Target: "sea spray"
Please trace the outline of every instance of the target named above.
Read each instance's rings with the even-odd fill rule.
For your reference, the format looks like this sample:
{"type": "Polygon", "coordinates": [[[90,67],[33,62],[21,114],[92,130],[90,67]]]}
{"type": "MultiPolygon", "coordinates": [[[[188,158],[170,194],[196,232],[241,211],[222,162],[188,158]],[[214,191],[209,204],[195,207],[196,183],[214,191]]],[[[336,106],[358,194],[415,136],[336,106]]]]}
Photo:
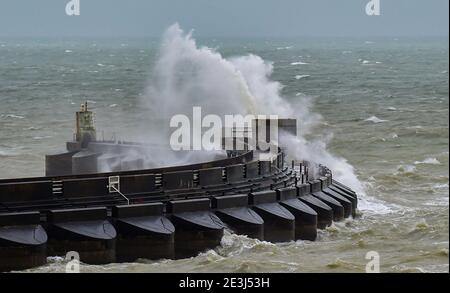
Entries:
{"type": "Polygon", "coordinates": [[[148,113],[148,119],[141,132],[145,141],[154,144],[158,142],[161,146],[151,158],[158,158],[158,163],[164,165],[175,163],[179,164],[181,159],[187,164],[189,159],[196,160],[205,155],[205,152],[196,152],[192,157],[180,156],[171,151],[164,151],[164,145],[168,146],[170,129],[169,122],[172,115],[183,114],[191,118],[193,106],[201,106],[203,115],[213,114],[221,116],[232,114],[276,114],[283,118],[296,118],[299,126],[298,136],[287,136],[287,151],[291,158],[309,160],[326,165],[332,170],[335,178],[350,186],[359,193],[363,193],[363,187],[356,177],[353,167],[343,158],[336,157],[327,150],[327,137],[309,141],[305,137],[314,132],[321,121],[321,116],[311,111],[312,100],[306,97],[298,98],[290,102],[280,94],[283,87],[279,82],[271,80],[274,65],[255,55],[237,56],[226,59],[218,52],[211,48],[198,46],[191,32],[185,34],[178,24],[173,24],[164,34],[158,58],[153,68],[146,92],[141,101],[148,113]]]}

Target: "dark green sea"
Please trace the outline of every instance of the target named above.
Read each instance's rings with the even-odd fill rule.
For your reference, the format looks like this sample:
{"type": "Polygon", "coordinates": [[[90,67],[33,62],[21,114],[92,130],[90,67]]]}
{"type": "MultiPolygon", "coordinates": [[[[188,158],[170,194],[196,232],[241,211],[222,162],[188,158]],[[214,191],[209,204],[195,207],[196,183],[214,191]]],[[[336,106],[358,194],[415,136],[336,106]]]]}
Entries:
{"type": "MultiPolygon", "coordinates": [[[[323,141],[330,156],[343,159],[352,166],[361,186],[360,217],[337,223],[321,232],[316,242],[300,241],[282,244],[271,244],[228,233],[224,236],[221,247],[184,260],[140,261],[133,263],[98,266],[82,265],[81,271],[111,272],[364,272],[367,261],[364,257],[368,251],[377,251],[381,256],[381,272],[449,272],[449,266],[449,56],[448,39],[429,38],[417,39],[404,38],[346,39],[303,38],[284,40],[262,39],[198,39],[196,44],[213,48],[227,60],[252,53],[273,66],[273,72],[268,78],[283,85],[280,96],[291,102],[299,101],[293,111],[310,122],[304,139],[323,141]],[[301,107],[303,99],[311,104],[305,114],[301,107]]],[[[146,123],[151,105],[145,101],[155,64],[160,57],[160,39],[0,39],[0,178],[39,176],[44,175],[44,154],[64,149],[64,142],[71,139],[74,131],[74,113],[86,99],[96,113],[96,126],[105,137],[115,134],[128,139],[138,139],[150,135],[141,129],[155,127],[146,123]]],[[[65,264],[61,258],[49,258],[49,265],[28,271],[37,272],[64,271],[65,264]]],[[[221,92],[222,86],[218,82],[209,86],[221,92]]],[[[205,104],[217,101],[202,99],[205,104]]]]}

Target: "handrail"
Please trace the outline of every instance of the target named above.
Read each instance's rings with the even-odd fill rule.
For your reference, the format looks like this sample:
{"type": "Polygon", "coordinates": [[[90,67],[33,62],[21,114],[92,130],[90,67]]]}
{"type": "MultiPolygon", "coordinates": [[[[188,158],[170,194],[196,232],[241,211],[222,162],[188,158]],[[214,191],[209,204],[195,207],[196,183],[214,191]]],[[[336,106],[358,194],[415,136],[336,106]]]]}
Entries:
{"type": "Polygon", "coordinates": [[[127,197],[122,193],[113,185],[111,186],[110,187],[116,191],[118,193],[126,200],[128,205],[130,205],[130,201],[128,197],[127,197]]]}

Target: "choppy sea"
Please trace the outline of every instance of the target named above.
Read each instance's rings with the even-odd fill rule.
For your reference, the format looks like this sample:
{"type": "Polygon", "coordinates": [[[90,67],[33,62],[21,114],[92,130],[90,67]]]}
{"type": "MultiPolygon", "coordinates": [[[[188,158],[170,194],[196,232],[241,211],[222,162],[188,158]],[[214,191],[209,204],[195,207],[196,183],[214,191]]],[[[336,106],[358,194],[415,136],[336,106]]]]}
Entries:
{"type": "MultiPolygon", "coordinates": [[[[326,148],[334,155],[344,158],[355,168],[355,172],[365,189],[358,217],[340,222],[320,232],[316,242],[300,241],[282,244],[271,244],[226,232],[221,246],[190,259],[150,261],[99,266],[82,265],[81,270],[89,272],[364,272],[367,262],[366,253],[373,250],[380,254],[381,272],[449,272],[449,60],[448,39],[426,38],[332,39],[304,38],[288,40],[199,39],[197,43],[214,48],[226,58],[238,55],[254,54],[273,64],[272,79],[283,84],[282,95],[291,100],[309,96],[313,106],[312,111],[321,115],[322,119],[314,132],[332,135],[326,148]]],[[[74,129],[74,114],[82,101],[88,100],[96,113],[96,127],[108,135],[114,133],[125,134],[137,127],[145,113],[141,112],[140,102],[145,93],[152,67],[159,54],[159,39],[0,39],[0,178],[39,176],[44,174],[44,155],[62,149],[65,141],[70,140],[74,129]]],[[[64,271],[65,263],[61,258],[49,258],[49,264],[29,271],[34,272],[64,271]]]]}

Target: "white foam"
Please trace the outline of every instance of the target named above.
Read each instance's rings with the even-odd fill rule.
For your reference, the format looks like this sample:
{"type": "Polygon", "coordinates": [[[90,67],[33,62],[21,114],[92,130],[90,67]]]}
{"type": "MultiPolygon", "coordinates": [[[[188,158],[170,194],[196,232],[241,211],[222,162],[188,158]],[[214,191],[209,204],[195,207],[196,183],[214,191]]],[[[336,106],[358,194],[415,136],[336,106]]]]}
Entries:
{"type": "MultiPolygon", "coordinates": [[[[447,196],[439,198],[426,202],[425,205],[430,206],[449,206],[449,199],[448,194],[447,196]]],[[[447,188],[448,190],[448,187],[447,188]]]]}
{"type": "MultiPolygon", "coordinates": [[[[272,80],[273,64],[255,55],[239,56],[227,59],[214,49],[198,46],[190,33],[185,34],[176,23],[168,29],[166,33],[145,94],[141,97],[142,105],[148,109],[148,123],[143,123],[142,127],[145,131],[137,130],[142,141],[167,140],[166,133],[171,129],[162,129],[160,125],[152,122],[167,119],[175,114],[182,114],[191,115],[193,106],[202,106],[202,114],[277,114],[284,117],[296,118],[301,127],[297,136],[288,135],[285,143],[289,157],[301,160],[308,160],[326,165],[333,171],[334,178],[350,187],[364,199],[364,187],[358,179],[353,166],[348,163],[346,159],[331,154],[327,148],[327,144],[333,137],[329,136],[314,140],[306,140],[307,135],[313,133],[322,124],[322,117],[317,113],[312,112],[313,99],[303,96],[289,100],[281,96],[283,86],[278,82],[272,80]],[[155,125],[154,129],[148,126],[155,125]],[[148,134],[144,138],[143,133],[148,134]]],[[[180,165],[180,158],[161,151],[161,154],[153,155],[151,159],[163,160],[170,165],[172,158],[180,165]]],[[[384,210],[381,203],[376,202],[368,208],[384,210]]],[[[186,164],[194,159],[194,153],[192,158],[185,158],[186,164]]],[[[310,75],[297,75],[297,80],[310,75]]],[[[199,156],[205,159],[205,153],[199,152],[199,156]]]]}
{"type": "Polygon", "coordinates": [[[433,157],[429,157],[422,161],[415,161],[414,164],[417,165],[422,164],[439,165],[442,163],[437,159],[433,157]]]}
{"type": "Polygon", "coordinates": [[[65,50],[65,53],[72,53],[74,51],[70,50],[65,50]]]}
{"type": "Polygon", "coordinates": [[[300,80],[301,79],[310,77],[310,75],[297,75],[296,74],[295,79],[300,80]]]}
{"type": "Polygon", "coordinates": [[[26,130],[37,130],[42,129],[40,127],[32,126],[28,127],[23,129],[26,130]]]}
{"type": "Polygon", "coordinates": [[[9,118],[20,119],[24,119],[25,117],[20,115],[12,114],[7,114],[3,117],[9,118]]]}
{"type": "Polygon", "coordinates": [[[386,122],[389,120],[384,120],[379,118],[375,116],[372,116],[364,120],[365,121],[369,122],[378,123],[386,122]]]}
{"type": "Polygon", "coordinates": [[[449,184],[447,183],[443,184],[437,184],[433,185],[433,188],[440,189],[447,189],[449,188],[449,184]]]}
{"type": "Polygon", "coordinates": [[[383,215],[395,212],[402,209],[398,206],[394,205],[389,205],[385,202],[372,196],[363,195],[365,196],[358,195],[358,210],[359,210],[366,214],[367,213],[372,214],[383,215]]]}
{"type": "Polygon", "coordinates": [[[387,107],[386,109],[390,111],[396,111],[397,109],[397,108],[390,106],[392,107],[387,107]]]}
{"type": "Polygon", "coordinates": [[[400,173],[412,173],[416,172],[416,167],[412,165],[400,165],[398,166],[397,167],[397,172],[394,173],[394,175],[398,175],[400,173]]]}
{"type": "Polygon", "coordinates": [[[362,64],[363,65],[369,65],[382,64],[382,62],[376,61],[365,60],[359,59],[359,60],[362,64]]]}
{"type": "Polygon", "coordinates": [[[36,136],[32,138],[35,140],[42,140],[47,139],[53,137],[51,136],[36,136]]]}
{"type": "Polygon", "coordinates": [[[306,65],[310,63],[306,63],[304,62],[299,61],[297,62],[292,62],[291,65],[306,65]]]}
{"type": "Polygon", "coordinates": [[[418,130],[419,129],[423,129],[424,127],[420,125],[415,125],[417,126],[409,126],[405,128],[409,129],[413,129],[418,130]]]}
{"type": "Polygon", "coordinates": [[[280,50],[288,50],[293,48],[293,46],[287,46],[285,47],[278,47],[275,49],[280,50]]]}

